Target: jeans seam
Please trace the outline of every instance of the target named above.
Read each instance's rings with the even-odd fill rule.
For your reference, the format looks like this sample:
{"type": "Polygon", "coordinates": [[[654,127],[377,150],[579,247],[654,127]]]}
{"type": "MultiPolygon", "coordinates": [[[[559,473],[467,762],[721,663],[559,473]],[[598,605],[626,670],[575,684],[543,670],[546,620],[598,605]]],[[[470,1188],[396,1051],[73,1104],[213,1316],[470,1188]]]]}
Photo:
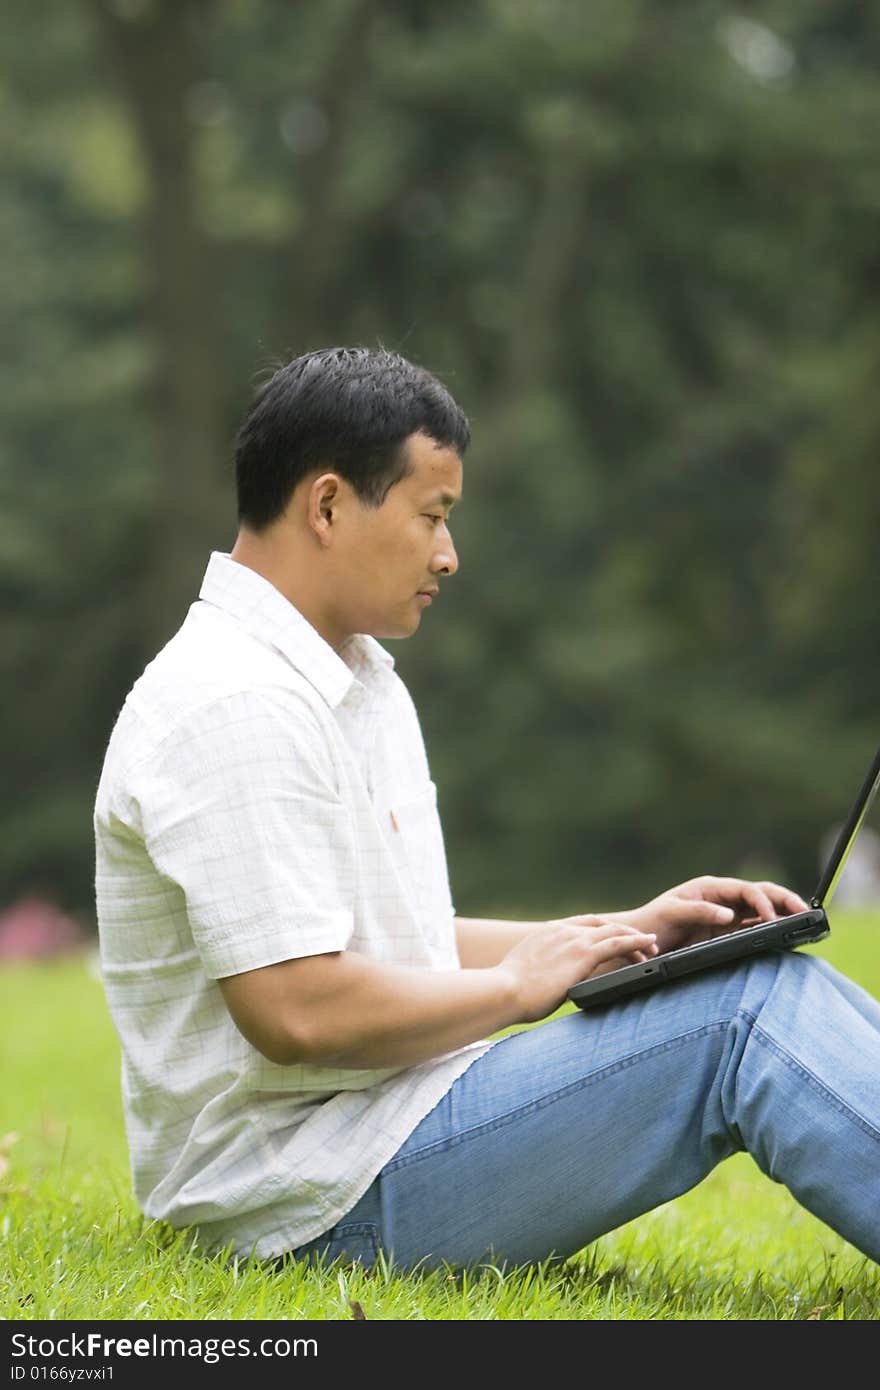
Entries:
{"type": "Polygon", "coordinates": [[[708,1024],[625,1057],[598,1069],[579,1079],[531,1101],[453,1135],[435,1141],[407,1154],[394,1156],[385,1166],[383,1172],[389,1174],[438,1151],[453,1148],[473,1137],[493,1131],[522,1116],[532,1114],[557,1100],[570,1095],[611,1074],[623,1071],[652,1055],[659,1055],[696,1039],[728,1028],[733,1017],[741,1016],[754,1023],[753,1014],[738,1008],[731,1017],[708,1024]]]}
{"type": "MultiPolygon", "coordinates": [[[[303,1259],[313,1252],[317,1254],[330,1252],[335,1246],[344,1248],[346,1240],[359,1239],[367,1246],[374,1261],[383,1245],[378,1224],[374,1222],[347,1222],[343,1220],[291,1252],[296,1259],[303,1259]]],[[[334,1254],[333,1259],[340,1257],[334,1254]]]]}
{"type": "Polygon", "coordinates": [[[847,1117],[874,1139],[880,1139],[880,1132],[868,1121],[844,1101],[839,1095],[777,1042],[757,1023],[753,1026],[752,1035],[776,1055],[782,1063],[792,1070],[800,1074],[812,1087],[826,1098],[838,1112],[847,1117]]]}
{"type": "Polygon", "coordinates": [[[361,1235],[376,1234],[378,1225],[374,1222],[347,1222],[343,1219],[329,1230],[333,1238],[339,1238],[343,1233],[347,1235],[352,1234],[361,1235]]]}

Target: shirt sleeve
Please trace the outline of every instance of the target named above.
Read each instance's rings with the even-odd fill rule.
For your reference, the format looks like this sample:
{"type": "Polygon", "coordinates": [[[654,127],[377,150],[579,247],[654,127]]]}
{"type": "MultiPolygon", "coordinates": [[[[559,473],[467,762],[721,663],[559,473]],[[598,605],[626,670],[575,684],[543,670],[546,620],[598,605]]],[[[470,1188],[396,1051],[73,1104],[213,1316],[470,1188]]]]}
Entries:
{"type": "Polygon", "coordinates": [[[146,849],[158,871],[180,889],[194,941],[209,977],[219,978],[288,959],[344,949],[353,933],[357,858],[355,837],[349,811],[338,795],[330,749],[316,713],[294,693],[258,690],[228,695],[190,714],[140,774],[138,794],[146,849]]]}

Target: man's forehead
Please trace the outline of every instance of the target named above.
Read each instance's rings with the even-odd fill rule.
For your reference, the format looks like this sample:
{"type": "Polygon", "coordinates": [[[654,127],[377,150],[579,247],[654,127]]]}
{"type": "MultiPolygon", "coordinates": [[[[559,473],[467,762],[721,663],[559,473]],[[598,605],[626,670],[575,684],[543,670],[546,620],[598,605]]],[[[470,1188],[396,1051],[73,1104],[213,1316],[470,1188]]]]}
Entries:
{"type": "Polygon", "coordinates": [[[413,489],[427,500],[436,500],[440,505],[451,506],[459,499],[461,493],[462,473],[462,461],[455,449],[441,444],[425,435],[418,435],[409,440],[409,461],[412,471],[407,480],[413,489]]]}

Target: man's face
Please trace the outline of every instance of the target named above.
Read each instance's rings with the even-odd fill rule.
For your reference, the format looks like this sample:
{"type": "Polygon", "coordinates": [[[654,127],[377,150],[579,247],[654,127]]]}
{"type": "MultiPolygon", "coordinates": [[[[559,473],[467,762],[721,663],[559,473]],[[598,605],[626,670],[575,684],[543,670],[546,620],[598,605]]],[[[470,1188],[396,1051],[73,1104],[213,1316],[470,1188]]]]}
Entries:
{"type": "Polygon", "coordinates": [[[424,609],[429,606],[428,594],[435,599],[443,576],[455,574],[459,564],[448,526],[449,511],[462,493],[462,463],[457,453],[419,432],[410,436],[406,444],[412,472],[390,489],[381,507],[371,508],[359,502],[346,508],[345,538],[337,553],[338,576],[346,610],[345,625],[350,631],[367,633],[377,638],[408,638],[418,629],[424,609]]]}

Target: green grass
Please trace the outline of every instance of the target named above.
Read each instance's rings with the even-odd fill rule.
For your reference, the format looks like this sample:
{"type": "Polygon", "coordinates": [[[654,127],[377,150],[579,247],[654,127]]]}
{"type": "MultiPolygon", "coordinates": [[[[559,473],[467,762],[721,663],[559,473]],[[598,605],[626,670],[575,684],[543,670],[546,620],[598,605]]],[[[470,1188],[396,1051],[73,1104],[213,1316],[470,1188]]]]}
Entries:
{"type": "MultiPolygon", "coordinates": [[[[723,1164],[698,1188],[608,1235],[562,1266],[402,1276],[392,1270],[265,1268],[253,1261],[208,1260],[193,1248],[188,1235],[142,1219],[132,1200],[118,1086],[118,1046],[89,957],[38,964],[5,964],[0,970],[0,1054],[4,1068],[0,1097],[0,1207],[0,1315],[8,1319],[349,1319],[357,1303],[369,1319],[636,1319],[875,1319],[880,1311],[880,1270],[801,1208],[741,1154],[723,1164]]],[[[832,936],[814,949],[880,996],[880,917],[836,912],[832,936]]]]}

